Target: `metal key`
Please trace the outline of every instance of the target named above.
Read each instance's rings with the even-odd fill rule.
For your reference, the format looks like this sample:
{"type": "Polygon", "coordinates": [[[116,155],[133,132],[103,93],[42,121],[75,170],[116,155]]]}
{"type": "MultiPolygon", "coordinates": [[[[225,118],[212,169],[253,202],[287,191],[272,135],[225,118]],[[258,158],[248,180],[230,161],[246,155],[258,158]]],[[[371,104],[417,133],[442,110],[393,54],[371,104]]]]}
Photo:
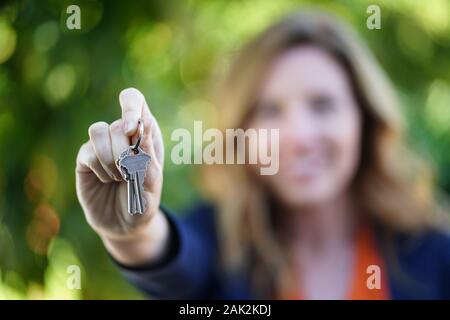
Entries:
{"type": "Polygon", "coordinates": [[[137,151],[130,148],[130,151],[126,153],[123,157],[119,158],[118,164],[128,184],[128,211],[132,214],[145,212],[146,206],[145,200],[143,196],[144,192],[143,184],[147,167],[151,157],[140,148],[138,146],[137,151]]]}
{"type": "Polygon", "coordinates": [[[148,154],[143,151],[139,146],[144,134],[143,120],[139,120],[138,125],[138,129],[139,133],[137,141],[135,145],[129,147],[122,153],[117,161],[117,165],[122,173],[122,174],[127,182],[128,204],[128,212],[131,214],[142,214],[146,209],[147,205],[143,195],[144,195],[144,190],[143,185],[146,171],[151,158],[148,154]]]}

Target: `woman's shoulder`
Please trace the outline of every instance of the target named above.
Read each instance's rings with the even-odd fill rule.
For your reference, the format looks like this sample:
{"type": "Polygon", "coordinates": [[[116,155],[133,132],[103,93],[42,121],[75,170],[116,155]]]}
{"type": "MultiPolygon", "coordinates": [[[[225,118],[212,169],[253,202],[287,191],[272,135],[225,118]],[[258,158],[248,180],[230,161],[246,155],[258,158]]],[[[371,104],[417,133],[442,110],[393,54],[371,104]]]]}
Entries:
{"type": "Polygon", "coordinates": [[[407,234],[402,233],[398,233],[395,238],[395,244],[402,256],[411,259],[433,258],[434,261],[441,261],[446,262],[450,267],[450,229],[442,227],[429,227],[419,232],[407,234]]]}
{"type": "Polygon", "coordinates": [[[450,228],[432,228],[426,232],[424,236],[425,241],[431,246],[443,249],[446,252],[450,253],[450,228]]]}
{"type": "Polygon", "coordinates": [[[398,261],[403,270],[408,274],[418,283],[422,282],[424,286],[430,292],[420,297],[427,297],[433,299],[450,299],[450,232],[446,229],[433,227],[416,234],[403,235],[396,238],[396,245],[398,261]]]}
{"type": "Polygon", "coordinates": [[[450,277],[450,228],[432,228],[423,235],[423,240],[425,248],[430,251],[433,255],[445,265],[446,271],[450,277]]]}
{"type": "Polygon", "coordinates": [[[403,236],[402,244],[406,246],[416,247],[416,249],[425,250],[429,252],[434,254],[439,253],[446,254],[450,254],[450,231],[448,228],[436,227],[429,227],[419,233],[407,236],[403,236]]]}
{"type": "Polygon", "coordinates": [[[387,265],[392,293],[395,298],[404,299],[450,299],[450,233],[448,228],[427,227],[419,232],[389,232],[384,228],[377,225],[377,234],[387,265]]]}

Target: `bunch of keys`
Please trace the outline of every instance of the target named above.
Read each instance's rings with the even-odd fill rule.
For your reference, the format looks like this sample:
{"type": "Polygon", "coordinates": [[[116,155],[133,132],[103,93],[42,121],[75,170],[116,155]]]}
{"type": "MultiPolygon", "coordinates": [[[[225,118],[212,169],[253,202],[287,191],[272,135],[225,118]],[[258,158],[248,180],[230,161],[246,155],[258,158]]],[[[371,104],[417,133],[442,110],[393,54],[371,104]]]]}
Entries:
{"type": "Polygon", "coordinates": [[[146,170],[152,157],[142,150],[139,146],[144,134],[144,125],[142,120],[139,120],[138,125],[138,131],[139,135],[136,144],[128,147],[120,156],[117,160],[117,164],[124,178],[127,182],[128,202],[128,212],[131,214],[140,214],[144,213],[147,207],[147,204],[144,197],[144,187],[143,187],[146,170]]]}

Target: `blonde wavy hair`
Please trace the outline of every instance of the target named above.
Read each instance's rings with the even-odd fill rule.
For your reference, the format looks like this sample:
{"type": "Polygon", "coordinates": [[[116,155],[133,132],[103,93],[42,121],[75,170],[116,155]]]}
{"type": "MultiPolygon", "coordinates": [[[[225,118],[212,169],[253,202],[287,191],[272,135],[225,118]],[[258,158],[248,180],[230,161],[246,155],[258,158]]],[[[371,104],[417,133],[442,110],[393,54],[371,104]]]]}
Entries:
{"type": "MultiPolygon", "coordinates": [[[[433,176],[430,166],[413,152],[405,141],[405,127],[397,98],[392,85],[369,50],[352,30],[330,14],[314,10],[304,10],[283,19],[258,36],[239,52],[226,77],[216,92],[214,103],[217,107],[217,125],[223,132],[228,128],[242,128],[255,102],[260,84],[271,62],[284,51],[303,45],[315,45],[332,54],[348,73],[354,93],[363,114],[362,153],[360,164],[352,185],[362,213],[369,215],[381,223],[386,229],[403,232],[414,232],[430,225],[434,213],[433,176]]],[[[249,271],[257,292],[270,292],[282,283],[281,275],[286,269],[286,254],[274,231],[273,216],[277,213],[270,205],[270,195],[265,194],[257,180],[249,174],[245,165],[215,165],[203,167],[203,187],[208,196],[212,198],[218,209],[218,224],[221,253],[227,272],[243,268],[249,271]]]]}

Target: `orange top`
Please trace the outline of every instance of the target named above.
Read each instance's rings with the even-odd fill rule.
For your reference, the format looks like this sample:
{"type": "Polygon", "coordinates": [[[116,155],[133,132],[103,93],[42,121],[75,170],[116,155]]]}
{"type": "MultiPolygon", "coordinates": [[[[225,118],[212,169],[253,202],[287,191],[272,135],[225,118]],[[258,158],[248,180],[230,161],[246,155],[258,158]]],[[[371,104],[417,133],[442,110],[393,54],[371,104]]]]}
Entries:
{"type": "Polygon", "coordinates": [[[390,299],[389,290],[387,280],[387,274],[384,260],[379,252],[372,229],[367,226],[360,228],[357,239],[356,250],[355,273],[353,277],[351,290],[348,298],[352,300],[386,300],[390,299]],[[379,290],[378,288],[369,289],[367,282],[371,283],[372,282],[367,280],[372,276],[373,271],[367,268],[372,265],[378,266],[380,273],[377,275],[381,278],[379,290]]]}
{"type": "MultiPolygon", "coordinates": [[[[372,230],[369,226],[364,226],[359,229],[356,241],[355,263],[354,274],[352,275],[351,284],[348,295],[346,299],[355,300],[386,300],[390,299],[389,290],[387,283],[384,261],[376,245],[375,238],[372,230]],[[372,265],[378,266],[380,271],[378,275],[381,279],[380,284],[380,288],[376,288],[370,289],[367,283],[372,284],[372,281],[368,280],[374,273],[374,271],[367,268],[372,265]]],[[[289,290],[282,292],[278,296],[279,299],[288,299],[292,300],[303,299],[298,290],[289,289],[289,290]]]]}

